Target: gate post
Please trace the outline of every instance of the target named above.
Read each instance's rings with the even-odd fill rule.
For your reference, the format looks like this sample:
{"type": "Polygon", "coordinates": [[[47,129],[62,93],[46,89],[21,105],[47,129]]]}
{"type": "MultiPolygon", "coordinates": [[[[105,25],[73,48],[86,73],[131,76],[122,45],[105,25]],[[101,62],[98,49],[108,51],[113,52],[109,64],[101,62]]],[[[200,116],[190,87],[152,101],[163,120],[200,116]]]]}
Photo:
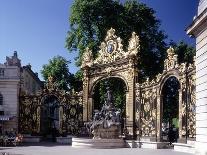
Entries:
{"type": "Polygon", "coordinates": [[[182,123],[183,125],[182,119],[183,115],[182,110],[183,112],[182,99],[182,88],[180,88],[179,93],[179,122],[178,127],[179,125],[179,138],[181,141],[182,137],[182,123]]]}
{"type": "Polygon", "coordinates": [[[88,68],[84,68],[83,79],[83,122],[87,122],[89,119],[89,115],[88,117],[89,113],[89,108],[90,108],[88,103],[89,93],[89,73],[88,68]]]}
{"type": "Polygon", "coordinates": [[[135,88],[135,77],[139,75],[136,74],[138,73],[136,67],[135,69],[136,59],[132,57],[132,58],[129,59],[129,64],[131,68],[129,69],[128,74],[128,83],[129,89],[127,94],[126,103],[126,126],[130,136],[132,137],[130,138],[135,138],[136,133],[135,128],[135,88]]]}
{"type": "Polygon", "coordinates": [[[162,120],[161,116],[162,118],[161,112],[162,114],[162,98],[160,94],[157,96],[157,134],[156,132],[157,136],[157,140],[158,142],[162,141],[161,133],[162,131],[161,132],[162,126],[162,120]]]}

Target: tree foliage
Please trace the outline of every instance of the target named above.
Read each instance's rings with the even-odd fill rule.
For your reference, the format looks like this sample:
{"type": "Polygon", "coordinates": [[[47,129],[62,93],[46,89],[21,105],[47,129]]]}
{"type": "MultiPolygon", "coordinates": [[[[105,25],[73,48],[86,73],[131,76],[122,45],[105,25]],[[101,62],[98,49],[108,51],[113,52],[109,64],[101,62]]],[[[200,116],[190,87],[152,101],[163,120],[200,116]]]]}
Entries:
{"type": "Polygon", "coordinates": [[[72,76],[73,76],[69,71],[68,64],[71,62],[67,60],[63,57],[61,56],[57,56],[50,59],[48,64],[43,65],[43,70],[42,68],[41,73],[45,81],[47,81],[49,76],[52,76],[54,81],[60,89],[69,90],[69,89],[71,85],[72,76]]]}
{"type": "Polygon", "coordinates": [[[172,125],[173,121],[174,118],[178,118],[179,106],[179,93],[180,85],[178,79],[174,77],[170,77],[165,83],[163,87],[162,93],[163,97],[163,120],[165,123],[169,123],[170,127],[172,125]]]}
{"type": "MultiPolygon", "coordinates": [[[[122,4],[117,0],[75,0],[72,6],[69,20],[70,24],[70,29],[68,32],[66,40],[66,46],[69,51],[74,51],[78,52],[78,56],[76,60],[77,67],[81,65],[82,56],[87,46],[92,49],[94,57],[96,57],[100,43],[104,40],[106,33],[112,26],[116,31],[116,35],[121,37],[124,49],[126,51],[128,45],[128,41],[133,31],[139,35],[140,39],[141,48],[140,50],[138,64],[140,83],[147,77],[153,78],[158,72],[162,72],[164,60],[166,56],[167,43],[165,42],[167,37],[165,33],[160,28],[160,22],[155,15],[155,11],[144,4],[136,0],[128,0],[122,4]]],[[[170,43],[175,49],[176,54],[178,54],[178,59],[179,63],[187,62],[192,64],[195,53],[195,49],[182,41],[177,44],[172,42],[170,43]]],[[[116,80],[112,80],[108,83],[115,83],[114,96],[115,104],[119,104],[125,100],[125,91],[120,92],[123,88],[118,88],[123,81],[116,80]]],[[[172,102],[177,102],[175,92],[177,87],[175,78],[166,84],[166,100],[172,99],[172,102]]],[[[94,100],[102,105],[104,101],[105,87],[104,82],[100,82],[95,90],[94,100]]],[[[170,111],[173,107],[169,106],[173,104],[167,104],[167,110],[164,115],[172,114],[173,118],[175,113],[170,111]]],[[[77,73],[76,78],[81,78],[81,72],[77,73]]],[[[164,118],[168,119],[167,116],[164,118]]]]}
{"type": "Polygon", "coordinates": [[[123,116],[125,112],[126,92],[126,85],[124,81],[122,79],[116,78],[112,77],[114,78],[111,78],[103,80],[96,84],[95,88],[94,89],[94,96],[93,94],[94,102],[94,109],[96,109],[100,110],[103,104],[105,103],[106,99],[106,95],[107,89],[105,88],[109,87],[112,92],[113,102],[116,108],[121,109],[123,116]]]}
{"type": "Polygon", "coordinates": [[[172,41],[171,41],[170,45],[174,47],[176,55],[177,53],[178,55],[178,60],[179,64],[184,63],[185,63],[185,62],[189,64],[189,63],[193,63],[194,61],[194,57],[196,53],[196,52],[195,48],[189,45],[183,41],[178,42],[180,43],[176,43],[172,41]]]}
{"type": "Polygon", "coordinates": [[[71,8],[70,21],[70,29],[67,36],[66,43],[66,47],[71,51],[76,50],[79,54],[76,62],[79,67],[81,63],[82,54],[87,46],[93,51],[94,56],[96,56],[100,43],[104,40],[107,30],[113,27],[116,31],[116,35],[121,37],[123,40],[124,50],[127,47],[129,38],[130,38],[133,31],[137,33],[140,37],[141,42],[141,46],[140,59],[138,63],[138,66],[141,71],[139,76],[153,76],[162,70],[163,62],[165,56],[166,46],[165,40],[166,36],[163,31],[159,30],[160,22],[155,16],[155,11],[144,4],[139,2],[135,0],[126,1],[125,3],[121,3],[115,0],[75,0],[71,8]]]}

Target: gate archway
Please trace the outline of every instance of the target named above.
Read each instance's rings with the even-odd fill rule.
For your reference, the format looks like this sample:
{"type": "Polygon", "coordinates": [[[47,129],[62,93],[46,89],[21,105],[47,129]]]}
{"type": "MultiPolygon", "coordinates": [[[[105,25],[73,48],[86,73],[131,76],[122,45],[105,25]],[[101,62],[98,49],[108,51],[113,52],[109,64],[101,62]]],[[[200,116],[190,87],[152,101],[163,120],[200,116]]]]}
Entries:
{"type": "MultiPolygon", "coordinates": [[[[121,131],[124,131],[126,123],[125,124],[126,112],[126,95],[128,92],[126,84],[123,80],[117,77],[109,77],[111,78],[106,78],[99,80],[96,84],[94,88],[93,86],[92,96],[93,102],[92,100],[93,108],[93,112],[96,110],[102,111],[101,110],[103,106],[106,102],[107,94],[107,88],[109,88],[111,92],[112,96],[112,102],[114,106],[120,113],[121,131]]],[[[94,113],[93,114],[94,116],[94,113]]]]}
{"type": "Polygon", "coordinates": [[[59,98],[54,95],[47,95],[42,98],[40,117],[40,131],[45,138],[51,138],[55,136],[58,136],[58,132],[60,128],[60,123],[58,122],[62,119],[61,118],[59,114],[60,102],[59,98]]]}
{"type": "Polygon", "coordinates": [[[57,133],[64,136],[68,134],[73,135],[79,135],[81,132],[81,127],[83,126],[82,103],[82,93],[71,92],[67,92],[63,90],[59,90],[56,85],[56,84],[52,79],[52,77],[50,77],[47,82],[43,90],[39,91],[37,94],[31,95],[22,94],[20,97],[19,114],[19,132],[21,133],[35,135],[42,135],[46,132],[43,131],[48,129],[47,134],[51,134],[49,130],[56,126],[57,133]],[[43,112],[47,112],[44,116],[43,112]],[[44,123],[44,119],[46,119],[45,121],[44,123]],[[49,114],[47,113],[52,112],[49,114]]]}
{"type": "Polygon", "coordinates": [[[165,81],[161,91],[162,92],[161,99],[162,103],[161,108],[162,106],[161,119],[162,124],[161,135],[163,140],[166,141],[170,141],[173,139],[177,140],[175,139],[179,138],[177,137],[179,129],[178,121],[179,119],[179,96],[180,84],[177,78],[173,76],[169,76],[165,81]],[[168,135],[169,132],[175,134],[171,134],[169,138],[168,135]]]}
{"type": "Polygon", "coordinates": [[[86,122],[92,119],[93,101],[93,97],[92,95],[93,89],[97,82],[103,79],[113,77],[117,77],[123,79],[125,82],[127,87],[126,98],[126,126],[130,135],[134,135],[134,117],[135,111],[134,113],[135,88],[135,84],[137,76],[137,71],[136,66],[138,57],[137,56],[139,49],[139,39],[137,35],[133,32],[130,40],[129,41],[128,51],[126,53],[122,47],[121,39],[115,35],[115,30],[111,28],[107,33],[105,40],[101,44],[97,59],[93,59],[92,51],[87,48],[83,55],[83,59],[81,69],[82,67],[84,77],[83,78],[83,120],[86,122]]]}
{"type": "Polygon", "coordinates": [[[177,56],[174,52],[174,49],[170,47],[167,51],[167,58],[164,62],[164,69],[162,74],[158,74],[155,79],[151,80],[147,79],[144,83],[140,84],[136,83],[136,108],[137,106],[136,118],[138,126],[137,131],[140,137],[147,137],[155,141],[162,141],[162,127],[163,105],[163,98],[162,93],[163,87],[167,80],[172,77],[175,77],[178,81],[180,85],[179,94],[179,114],[178,118],[179,134],[179,140],[182,142],[186,141],[186,139],[191,139],[195,138],[195,95],[195,68],[194,64],[187,65],[183,63],[179,65],[178,63],[177,56]]]}

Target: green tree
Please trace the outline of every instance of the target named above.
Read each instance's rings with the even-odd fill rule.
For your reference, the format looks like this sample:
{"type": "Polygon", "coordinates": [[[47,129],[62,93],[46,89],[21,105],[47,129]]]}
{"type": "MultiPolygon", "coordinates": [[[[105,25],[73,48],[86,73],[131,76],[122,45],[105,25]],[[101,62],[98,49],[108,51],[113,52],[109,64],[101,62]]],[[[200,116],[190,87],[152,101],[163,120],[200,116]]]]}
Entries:
{"type": "MultiPolygon", "coordinates": [[[[101,42],[104,38],[108,29],[113,28],[116,30],[116,35],[121,37],[123,40],[123,44],[125,51],[128,45],[128,41],[133,31],[139,35],[141,47],[139,55],[140,59],[138,61],[139,77],[140,83],[147,77],[153,78],[158,72],[162,72],[163,68],[164,59],[166,58],[166,53],[167,45],[165,41],[167,37],[165,33],[160,29],[160,21],[156,18],[154,9],[148,7],[144,4],[136,0],[127,0],[125,3],[121,3],[117,0],[75,0],[72,6],[69,20],[70,24],[70,29],[68,32],[66,40],[66,46],[69,51],[75,51],[79,53],[76,59],[76,65],[79,66],[81,65],[82,56],[87,46],[92,49],[94,57],[96,57],[99,46],[101,42]]],[[[195,51],[194,49],[183,42],[174,45],[175,51],[178,55],[179,63],[186,62],[192,62],[195,51]]],[[[116,105],[124,101],[125,97],[125,92],[119,92],[120,88],[116,90],[113,90],[114,100],[115,98],[116,105]]],[[[100,83],[95,92],[98,91],[99,101],[97,98],[97,103],[103,103],[104,99],[105,90],[104,83],[100,83]]],[[[116,86],[120,86],[121,82],[116,80],[116,86]]],[[[81,77],[81,72],[78,72],[77,77],[81,77]]],[[[173,93],[169,91],[169,96],[173,93]]],[[[96,95],[93,97],[98,98],[96,95]]],[[[114,82],[113,80],[108,82],[114,82]]],[[[169,112],[168,110],[166,114],[169,112]]],[[[165,109],[169,110],[168,108],[165,109]]]]}
{"type": "Polygon", "coordinates": [[[175,120],[177,117],[178,119],[179,107],[179,94],[180,84],[176,77],[170,77],[165,83],[163,87],[162,93],[163,99],[163,122],[171,124],[169,125],[171,126],[173,122],[173,118],[175,120]]]}
{"type": "Polygon", "coordinates": [[[95,88],[94,89],[94,93],[93,97],[94,101],[94,109],[96,109],[100,110],[105,102],[106,100],[106,95],[107,89],[105,88],[109,87],[112,92],[114,106],[119,109],[121,110],[123,117],[125,113],[126,97],[126,86],[125,82],[121,79],[112,77],[113,78],[105,79],[96,84],[95,88]]]}
{"type": "Polygon", "coordinates": [[[179,64],[184,63],[185,63],[185,62],[189,64],[189,63],[193,63],[194,61],[194,56],[196,55],[196,51],[194,47],[189,45],[183,41],[178,42],[180,43],[176,43],[172,41],[171,40],[170,45],[175,49],[175,53],[178,54],[178,60],[179,64]]]}
{"type": "Polygon", "coordinates": [[[153,76],[162,71],[164,57],[165,57],[166,48],[166,44],[165,42],[166,36],[163,31],[159,30],[160,22],[156,17],[153,9],[146,6],[146,5],[135,0],[126,1],[125,3],[121,3],[116,0],[75,0],[71,8],[70,21],[70,29],[67,36],[66,42],[66,46],[69,51],[75,51],[79,52],[76,63],[79,67],[81,64],[82,55],[87,45],[93,52],[94,56],[96,56],[99,46],[101,42],[104,38],[106,34],[107,30],[113,27],[116,31],[117,36],[120,36],[123,40],[124,49],[126,49],[129,39],[133,31],[137,33],[140,37],[141,42],[141,46],[140,59],[138,63],[138,66],[140,70],[140,77],[153,76]]]}
{"type": "Polygon", "coordinates": [[[47,81],[49,76],[52,76],[54,81],[60,89],[69,90],[70,87],[71,89],[71,80],[73,79],[73,75],[69,72],[68,63],[69,65],[70,61],[67,61],[64,57],[60,56],[56,56],[51,59],[50,59],[48,64],[43,65],[43,70],[42,68],[41,73],[45,81],[47,81]]]}

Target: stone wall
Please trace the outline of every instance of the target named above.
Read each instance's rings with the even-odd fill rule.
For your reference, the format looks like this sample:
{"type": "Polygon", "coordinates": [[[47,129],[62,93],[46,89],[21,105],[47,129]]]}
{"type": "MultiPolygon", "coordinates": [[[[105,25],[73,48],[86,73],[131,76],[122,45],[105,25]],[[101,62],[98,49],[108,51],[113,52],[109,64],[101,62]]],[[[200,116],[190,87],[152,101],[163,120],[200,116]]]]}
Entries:
{"type": "MultiPolygon", "coordinates": [[[[0,105],[0,111],[1,115],[6,115],[3,117],[8,117],[6,116],[12,117],[12,120],[7,121],[3,121],[3,130],[5,131],[9,131],[13,130],[17,131],[18,129],[19,108],[19,99],[20,91],[29,93],[30,94],[37,92],[41,88],[42,84],[37,75],[31,69],[31,65],[23,66],[22,68],[21,64],[21,60],[18,57],[16,50],[13,55],[14,56],[8,57],[6,57],[6,61],[4,64],[0,64],[0,92],[3,98],[3,105],[0,105]]],[[[0,126],[2,126],[1,122],[0,126]]]]}
{"type": "Polygon", "coordinates": [[[186,30],[189,35],[193,35],[196,39],[196,154],[200,154],[205,155],[207,154],[207,147],[206,149],[207,143],[207,0],[200,0],[198,10],[198,15],[194,20],[191,26],[186,30]]]}
{"type": "MultiPolygon", "coordinates": [[[[196,42],[196,50],[197,48],[196,57],[196,67],[197,65],[196,72],[196,96],[196,103],[197,107],[196,112],[197,113],[196,116],[197,121],[196,122],[197,126],[196,139],[199,149],[197,150],[200,150],[200,147],[205,149],[207,144],[207,88],[206,90],[207,86],[207,29],[206,29],[197,37],[196,42]]],[[[207,150],[206,148],[206,152],[207,152],[207,150]]]]}
{"type": "Polygon", "coordinates": [[[0,69],[4,69],[4,75],[0,77],[0,93],[2,94],[3,98],[3,103],[4,104],[0,105],[0,111],[4,111],[4,115],[11,116],[14,118],[10,121],[4,121],[3,124],[3,130],[5,131],[9,131],[13,130],[17,131],[18,129],[18,105],[19,87],[19,79],[20,71],[18,67],[16,66],[8,66],[0,65],[0,69]]]}
{"type": "Polygon", "coordinates": [[[207,1],[205,0],[200,0],[198,10],[198,15],[199,15],[205,10],[207,5],[207,1]]]}
{"type": "Polygon", "coordinates": [[[21,70],[21,92],[23,93],[30,94],[34,94],[41,89],[42,89],[42,83],[38,77],[37,73],[34,73],[31,68],[31,65],[25,65],[27,66],[23,66],[21,70]]]}

